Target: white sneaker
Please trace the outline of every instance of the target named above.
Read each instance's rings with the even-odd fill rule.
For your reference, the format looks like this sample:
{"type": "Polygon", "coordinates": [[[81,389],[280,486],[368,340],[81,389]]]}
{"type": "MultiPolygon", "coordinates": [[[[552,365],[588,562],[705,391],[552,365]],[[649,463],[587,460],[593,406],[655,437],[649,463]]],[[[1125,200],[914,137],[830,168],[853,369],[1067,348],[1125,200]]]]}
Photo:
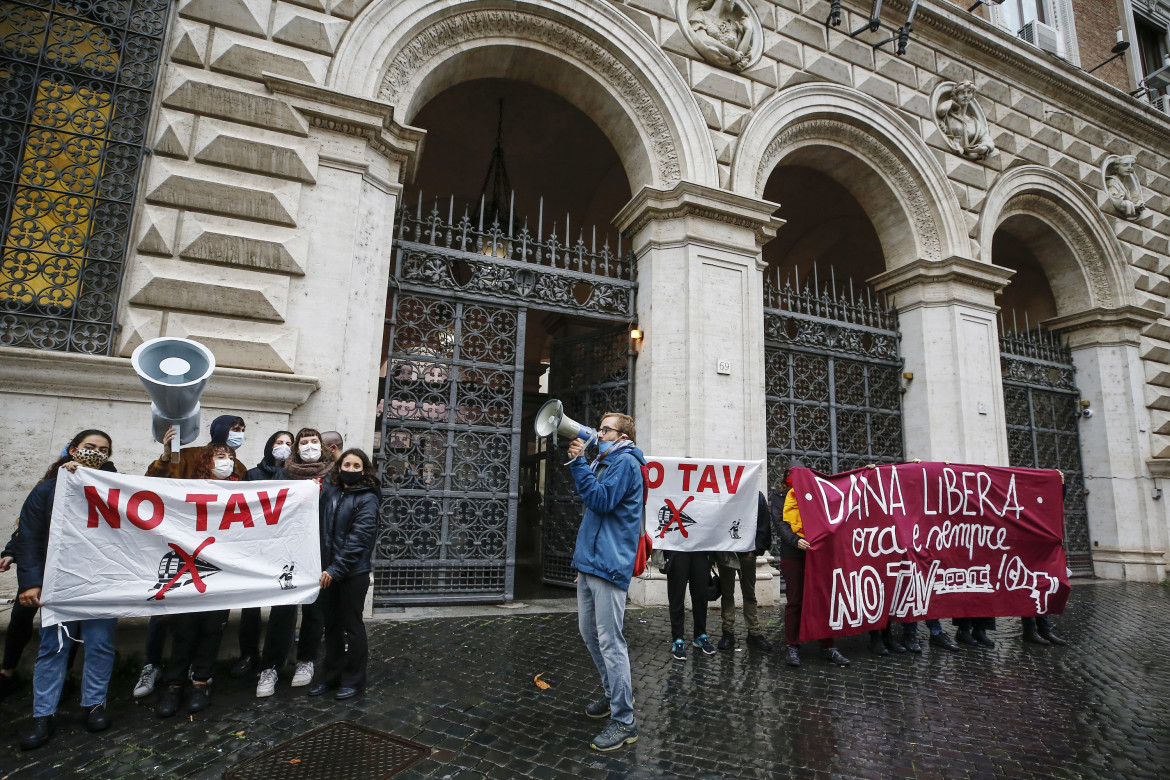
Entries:
{"type": "Polygon", "coordinates": [[[301,687],[309,685],[313,679],[314,671],[314,662],[299,662],[296,667],[295,673],[291,682],[291,687],[301,687]]]}
{"type": "Polygon", "coordinates": [[[256,690],[256,697],[259,698],[274,696],[278,675],[276,669],[267,669],[260,672],[259,681],[256,690]]]}
{"type": "Polygon", "coordinates": [[[146,696],[153,692],[155,686],[161,675],[161,669],[157,668],[148,663],[143,669],[133,691],[134,698],[141,698],[146,696]]]}

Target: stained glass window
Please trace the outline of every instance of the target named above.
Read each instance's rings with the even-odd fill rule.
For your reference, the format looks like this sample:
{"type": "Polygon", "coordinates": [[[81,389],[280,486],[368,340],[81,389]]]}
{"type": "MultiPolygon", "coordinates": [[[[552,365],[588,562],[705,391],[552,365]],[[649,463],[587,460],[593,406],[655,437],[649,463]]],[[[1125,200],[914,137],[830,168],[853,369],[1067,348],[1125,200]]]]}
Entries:
{"type": "Polygon", "coordinates": [[[115,308],[123,268],[150,107],[167,23],[168,0],[41,0],[37,2],[0,1],[0,273],[0,345],[109,355],[114,346],[115,308]]]}

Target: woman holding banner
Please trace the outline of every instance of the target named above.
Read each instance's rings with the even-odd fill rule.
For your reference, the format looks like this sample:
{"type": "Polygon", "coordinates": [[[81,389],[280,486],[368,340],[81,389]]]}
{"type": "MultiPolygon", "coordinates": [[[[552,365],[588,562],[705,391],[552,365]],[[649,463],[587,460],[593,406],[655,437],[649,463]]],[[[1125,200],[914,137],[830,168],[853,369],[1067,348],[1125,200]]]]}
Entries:
{"type": "MultiPolygon", "coordinates": [[[[34,671],[33,688],[33,722],[22,735],[20,749],[30,750],[44,745],[53,735],[53,717],[56,712],[65,678],[71,646],[82,640],[85,646],[81,704],[86,712],[86,728],[93,733],[108,728],[111,722],[105,708],[108,686],[113,669],[117,619],[90,619],[41,627],[40,647],[34,671]]],[[[18,576],[19,604],[29,611],[41,606],[40,596],[44,578],[57,478],[60,467],[72,471],[80,467],[114,470],[108,459],[112,452],[112,439],[103,432],[91,429],[80,432],[70,441],[66,455],[56,461],[29,495],[21,509],[18,530],[12,545],[18,576]]],[[[85,517],[69,519],[84,524],[85,517]]]]}
{"type": "MultiPolygon", "coordinates": [[[[778,508],[780,492],[773,492],[771,507],[774,523],[777,527],[781,540],[779,553],[781,570],[784,578],[787,603],[785,608],[786,662],[789,666],[800,666],[799,639],[804,585],[805,551],[812,547],[804,537],[803,527],[790,475],[792,469],[805,467],[801,461],[794,459],[789,463],[784,475],[783,483],[788,489],[783,501],[782,508],[778,508]]],[[[822,657],[831,663],[841,666],[848,666],[851,662],[836,649],[832,637],[819,640],[822,657]]]]}
{"type": "Polygon", "coordinates": [[[381,496],[370,460],[362,450],[354,448],[344,452],[332,470],[330,484],[325,487],[320,500],[321,590],[317,603],[325,620],[325,658],[308,695],[315,697],[336,688],[335,699],[342,700],[356,696],[365,687],[368,651],[363,609],[372,569],[372,556],[380,514],[381,496]]]}

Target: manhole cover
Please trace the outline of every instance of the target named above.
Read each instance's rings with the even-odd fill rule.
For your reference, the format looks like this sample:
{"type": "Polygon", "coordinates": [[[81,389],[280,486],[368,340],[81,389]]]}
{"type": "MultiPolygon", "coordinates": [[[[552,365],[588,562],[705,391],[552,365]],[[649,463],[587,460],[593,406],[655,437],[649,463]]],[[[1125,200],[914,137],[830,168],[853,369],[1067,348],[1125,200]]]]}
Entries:
{"type": "Polygon", "coordinates": [[[347,721],[341,721],[314,730],[276,746],[226,771],[223,776],[227,780],[348,780],[386,780],[430,753],[425,746],[347,721]]]}

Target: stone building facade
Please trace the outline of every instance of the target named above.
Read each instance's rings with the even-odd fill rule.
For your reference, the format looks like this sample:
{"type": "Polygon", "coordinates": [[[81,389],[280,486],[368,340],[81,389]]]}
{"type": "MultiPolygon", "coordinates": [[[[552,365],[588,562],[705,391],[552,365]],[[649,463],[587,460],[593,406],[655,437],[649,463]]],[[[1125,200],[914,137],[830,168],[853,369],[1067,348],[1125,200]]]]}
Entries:
{"type": "MultiPolygon", "coordinates": [[[[1136,90],[1146,76],[1132,50],[1094,75],[1086,72],[1103,56],[1101,17],[1133,39],[1133,6],[1083,0],[1051,4],[1052,52],[1026,42],[1005,26],[1005,4],[976,10],[936,0],[920,5],[898,55],[909,4],[888,0],[874,30],[861,3],[799,0],[189,0],[124,3],[159,13],[157,80],[139,90],[150,99],[132,206],[109,298],[106,341],[36,340],[77,302],[35,307],[38,290],[10,286],[32,261],[14,256],[16,216],[7,219],[0,333],[0,426],[13,454],[1,466],[0,504],[14,516],[38,469],[79,428],[109,429],[119,467],[137,473],[154,457],[147,401],[128,362],[134,347],[160,335],[195,339],[211,347],[220,366],[203,400],[205,418],[230,409],[248,421],[244,460],[257,460],[267,431],[313,425],[393,461],[410,448],[431,470],[395,475],[379,555],[395,564],[378,587],[382,602],[514,597],[518,536],[552,534],[547,506],[525,519],[525,478],[539,495],[556,469],[524,432],[544,379],[557,390],[560,348],[617,324],[618,379],[647,453],[769,460],[771,478],[790,454],[836,469],[908,459],[1060,467],[1077,475],[1082,569],[1110,579],[1162,580],[1170,523],[1161,483],[1170,475],[1170,170],[1167,116],[1136,90]],[[483,167],[466,174],[452,160],[483,112],[459,113],[475,93],[499,89],[592,132],[580,173],[547,181],[614,236],[614,248],[562,247],[564,262],[540,260],[496,202],[484,225],[483,167]],[[422,183],[459,181],[470,204],[461,245],[456,199],[422,203],[422,183]],[[789,384],[834,387],[824,420],[789,384]],[[451,389],[458,375],[473,400],[425,402],[427,380],[451,389]],[[437,251],[430,276],[411,265],[413,247],[437,251]],[[474,354],[468,339],[508,342],[474,354]],[[472,372],[499,376],[471,386],[472,372]]],[[[34,58],[27,41],[46,30],[118,27],[122,43],[141,33],[75,2],[15,3],[0,29],[9,61],[34,58]]],[[[514,178],[539,177],[540,139],[507,158],[514,178]]],[[[11,171],[21,170],[35,121],[4,139],[11,171]]],[[[545,217],[535,192],[519,192],[530,227],[545,217]]],[[[548,247],[546,223],[532,245],[548,247]]],[[[579,236],[565,224],[563,246],[579,236]]]]}

